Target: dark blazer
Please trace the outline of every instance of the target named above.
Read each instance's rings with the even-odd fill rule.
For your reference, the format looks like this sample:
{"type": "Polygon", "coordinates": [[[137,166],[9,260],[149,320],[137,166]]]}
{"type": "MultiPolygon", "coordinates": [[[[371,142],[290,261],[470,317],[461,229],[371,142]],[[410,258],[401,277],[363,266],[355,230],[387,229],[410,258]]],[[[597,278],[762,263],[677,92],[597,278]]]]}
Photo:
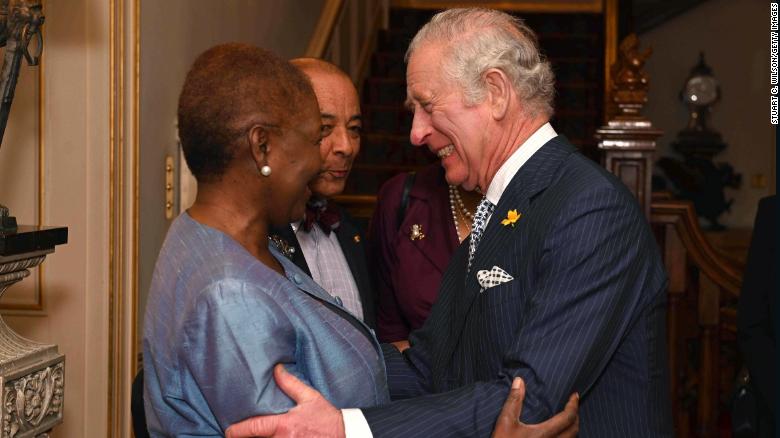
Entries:
{"type": "MultiPolygon", "coordinates": [[[[358,289],[362,305],[364,322],[372,329],[376,329],[376,301],[372,279],[368,267],[364,237],[354,220],[343,207],[338,206],[341,213],[340,225],[335,232],[358,289]]],[[[308,275],[311,276],[311,272],[307,264],[303,253],[291,226],[281,228],[273,227],[269,235],[277,235],[286,241],[289,245],[295,249],[292,255],[292,261],[308,275]]]]}
{"type": "Polygon", "coordinates": [[[409,192],[407,208],[400,224],[398,214],[407,173],[400,174],[387,181],[380,189],[370,231],[371,251],[377,279],[378,306],[377,315],[377,334],[380,341],[391,342],[408,339],[410,331],[421,328],[427,318],[436,299],[443,274],[459,244],[450,209],[448,188],[441,165],[436,163],[416,173],[414,183],[409,192]],[[410,240],[410,232],[413,224],[420,225],[425,235],[424,239],[410,240]]]}
{"type": "Polygon", "coordinates": [[[738,307],[737,322],[738,343],[751,377],[751,383],[759,395],[759,436],[774,436],[776,406],[776,338],[775,329],[777,322],[776,310],[777,288],[775,264],[777,239],[776,222],[777,199],[775,195],[761,199],[759,205],[748,255],[738,307]]]}
{"type": "Polygon", "coordinates": [[[516,174],[502,196],[479,244],[470,273],[466,271],[468,241],[459,246],[442,280],[439,297],[425,326],[410,336],[412,347],[401,354],[391,346],[383,346],[392,404],[362,410],[375,437],[489,436],[514,376],[522,376],[527,388],[521,420],[532,423],[543,421],[562,409],[571,392],[580,392],[580,437],[655,437],[672,435],[666,355],[665,314],[665,289],[666,277],[655,240],[640,208],[624,185],[601,167],[581,155],[560,135],[543,146],[516,174]],[[475,273],[499,265],[515,279],[481,292],[475,273]],[[523,214],[514,227],[500,224],[512,208],[523,214]]]}

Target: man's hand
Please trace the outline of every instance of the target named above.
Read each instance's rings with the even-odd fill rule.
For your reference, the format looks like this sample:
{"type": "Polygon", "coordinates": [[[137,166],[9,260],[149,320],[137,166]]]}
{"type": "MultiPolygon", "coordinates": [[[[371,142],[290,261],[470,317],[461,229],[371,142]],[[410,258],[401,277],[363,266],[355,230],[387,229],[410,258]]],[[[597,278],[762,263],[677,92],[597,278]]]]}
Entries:
{"type": "Polygon", "coordinates": [[[274,379],[281,390],[296,402],[297,406],[284,414],[260,416],[250,418],[229,427],[226,432],[226,438],[275,437],[307,437],[340,438],[345,437],[344,426],[341,411],[325,400],[319,392],[303,383],[293,375],[286,371],[283,365],[277,364],[274,369],[274,379]]]}
{"type": "Polygon", "coordinates": [[[496,422],[492,438],[527,438],[576,437],[579,425],[578,408],[579,397],[576,393],[571,396],[563,411],[544,422],[534,425],[527,425],[519,421],[525,392],[525,386],[522,378],[516,377],[513,382],[509,395],[496,422]]]}
{"type": "Polygon", "coordinates": [[[391,342],[391,344],[395,346],[401,353],[405,350],[411,347],[408,341],[409,340],[400,340],[402,341],[391,342]]]}

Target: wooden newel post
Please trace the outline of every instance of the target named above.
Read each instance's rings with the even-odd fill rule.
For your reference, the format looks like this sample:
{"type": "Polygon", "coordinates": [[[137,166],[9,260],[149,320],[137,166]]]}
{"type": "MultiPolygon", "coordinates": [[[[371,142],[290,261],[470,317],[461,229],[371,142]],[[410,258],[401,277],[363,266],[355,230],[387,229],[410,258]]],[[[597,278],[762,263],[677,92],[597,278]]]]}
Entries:
{"type": "Polygon", "coordinates": [[[684,353],[685,349],[682,339],[683,323],[682,319],[686,317],[685,311],[682,307],[688,281],[688,266],[687,253],[676,228],[676,224],[666,224],[664,234],[664,261],[669,280],[668,287],[667,340],[669,359],[671,405],[675,428],[675,437],[680,438],[685,438],[689,436],[689,431],[683,419],[686,411],[681,408],[680,403],[682,391],[679,371],[687,359],[684,353]]]}
{"type": "Polygon", "coordinates": [[[605,168],[622,180],[637,198],[649,221],[650,216],[652,172],[656,140],[663,132],[653,127],[651,122],[640,114],[647,100],[648,78],[641,68],[651,52],[651,48],[640,53],[638,40],[635,34],[631,34],[621,42],[617,61],[612,67],[611,101],[614,105],[613,114],[609,116],[606,125],[597,130],[598,148],[603,151],[602,162],[605,168]]]}
{"type": "Polygon", "coordinates": [[[696,431],[700,438],[718,437],[717,420],[719,397],[719,384],[718,380],[719,372],[720,342],[719,322],[720,314],[720,289],[707,275],[700,275],[699,279],[700,285],[698,304],[698,316],[700,328],[699,338],[700,342],[699,364],[700,368],[697,396],[697,418],[696,431]]]}

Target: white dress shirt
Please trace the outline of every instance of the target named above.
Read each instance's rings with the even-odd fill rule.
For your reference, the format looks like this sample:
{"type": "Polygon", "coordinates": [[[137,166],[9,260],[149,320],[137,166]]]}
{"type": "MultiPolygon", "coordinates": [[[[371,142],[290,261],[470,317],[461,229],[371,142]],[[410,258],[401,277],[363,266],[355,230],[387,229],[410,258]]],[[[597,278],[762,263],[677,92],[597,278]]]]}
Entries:
{"type": "Polygon", "coordinates": [[[315,221],[312,225],[311,231],[307,232],[301,227],[299,223],[291,224],[309,269],[315,282],[337,299],[339,303],[351,313],[363,321],[363,310],[359,291],[335,232],[326,235],[315,221]]]}
{"type": "MultiPolygon", "coordinates": [[[[519,170],[542,146],[555,137],[557,133],[549,123],[545,123],[526,140],[501,166],[491,181],[486,194],[487,199],[496,206],[506,188],[519,170]]],[[[373,438],[370,428],[360,409],[342,409],[346,438],[373,438]]],[[[489,223],[490,216],[485,223],[489,223]]]]}

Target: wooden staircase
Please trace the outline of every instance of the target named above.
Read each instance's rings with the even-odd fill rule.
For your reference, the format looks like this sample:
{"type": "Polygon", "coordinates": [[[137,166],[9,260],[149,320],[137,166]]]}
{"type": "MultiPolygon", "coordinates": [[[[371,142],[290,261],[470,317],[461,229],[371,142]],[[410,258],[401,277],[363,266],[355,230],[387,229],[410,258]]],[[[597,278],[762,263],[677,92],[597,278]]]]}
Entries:
{"type": "MultiPolygon", "coordinates": [[[[372,196],[387,179],[398,173],[418,169],[434,161],[434,157],[424,148],[413,147],[408,139],[412,117],[403,104],[406,94],[404,54],[414,34],[438,11],[421,9],[391,8],[389,12],[389,28],[379,32],[375,51],[372,57],[369,75],[362,85],[362,108],[364,124],[362,147],[341,201],[347,203],[353,211],[371,211],[372,196]]],[[[597,160],[597,152],[594,134],[604,119],[604,15],[595,13],[518,13],[538,35],[542,51],[552,63],[556,78],[555,115],[552,120],[553,126],[589,156],[597,160]]]]}

